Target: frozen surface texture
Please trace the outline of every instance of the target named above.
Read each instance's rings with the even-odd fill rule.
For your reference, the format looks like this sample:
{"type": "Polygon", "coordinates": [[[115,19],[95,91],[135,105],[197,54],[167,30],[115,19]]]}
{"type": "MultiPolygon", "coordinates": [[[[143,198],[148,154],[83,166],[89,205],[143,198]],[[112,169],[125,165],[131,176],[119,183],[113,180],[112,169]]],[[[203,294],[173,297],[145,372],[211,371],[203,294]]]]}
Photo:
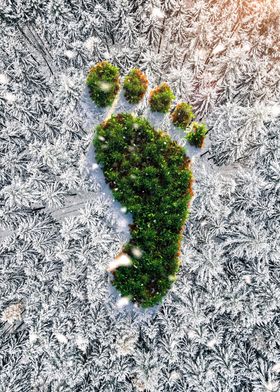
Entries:
{"type": "MultiPolygon", "coordinates": [[[[279,284],[279,155],[280,103],[279,84],[279,1],[271,0],[226,1],[222,0],[179,1],[91,0],[15,1],[3,0],[0,6],[1,30],[0,64],[0,237],[0,391],[155,392],[278,392],[280,387],[279,318],[280,289],[279,284]],[[105,59],[120,67],[123,75],[131,68],[140,67],[147,75],[152,86],[164,81],[170,84],[178,100],[189,102],[210,128],[202,155],[193,157],[196,195],[182,245],[182,266],[177,280],[160,307],[144,312],[125,306],[110,289],[107,266],[128,239],[127,224],[107,193],[89,150],[94,124],[100,123],[108,113],[102,109],[89,111],[84,108],[89,104],[84,82],[90,65],[105,59]],[[95,176],[88,171],[97,170],[95,176]]],[[[170,119],[149,112],[145,99],[134,111],[139,115],[144,114],[157,128],[170,119]]],[[[129,105],[122,100],[120,92],[119,111],[128,111],[129,105]]]]}

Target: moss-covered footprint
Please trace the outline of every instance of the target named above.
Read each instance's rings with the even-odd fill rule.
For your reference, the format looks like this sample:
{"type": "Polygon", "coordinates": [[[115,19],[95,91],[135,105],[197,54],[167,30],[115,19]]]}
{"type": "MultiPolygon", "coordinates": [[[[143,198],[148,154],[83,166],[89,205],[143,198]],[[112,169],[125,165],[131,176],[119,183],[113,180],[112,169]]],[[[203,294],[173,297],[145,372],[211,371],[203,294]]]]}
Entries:
{"type": "MultiPolygon", "coordinates": [[[[110,116],[97,126],[93,142],[97,161],[102,168],[106,180],[112,190],[114,197],[133,215],[133,223],[130,227],[131,239],[124,247],[122,254],[118,256],[113,273],[113,284],[122,295],[146,308],[159,303],[174,281],[179,268],[180,244],[183,230],[188,214],[188,209],[192,194],[192,176],[189,159],[185,154],[185,150],[165,132],[154,129],[147,119],[122,112],[110,116]]],[[[90,69],[87,80],[91,97],[98,107],[111,106],[120,90],[120,77],[118,68],[107,62],[103,61],[90,69]]],[[[194,117],[191,106],[186,103],[180,103],[172,109],[171,120],[175,126],[184,129],[187,138],[191,144],[201,147],[206,131],[205,125],[192,122],[194,117]]],[[[123,86],[124,96],[130,104],[138,104],[144,97],[148,87],[148,79],[139,69],[132,69],[124,80],[123,86]]],[[[175,97],[167,83],[163,83],[150,91],[149,103],[151,112],[168,113],[175,97]]]]}

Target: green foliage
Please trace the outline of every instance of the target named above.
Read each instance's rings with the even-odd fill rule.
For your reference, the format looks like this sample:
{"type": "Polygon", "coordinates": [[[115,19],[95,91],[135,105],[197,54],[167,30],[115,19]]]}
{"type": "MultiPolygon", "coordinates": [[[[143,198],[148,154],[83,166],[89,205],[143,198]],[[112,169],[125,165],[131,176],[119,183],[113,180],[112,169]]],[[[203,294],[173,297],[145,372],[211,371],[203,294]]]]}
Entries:
{"type": "Polygon", "coordinates": [[[195,116],[192,110],[192,106],[187,103],[184,102],[182,103],[177,104],[174,110],[171,115],[173,124],[178,127],[184,129],[185,129],[189,126],[191,122],[195,117],[195,116]]]}
{"type": "Polygon", "coordinates": [[[120,82],[119,69],[110,63],[106,61],[102,61],[91,68],[88,74],[87,79],[87,84],[89,88],[91,97],[98,107],[102,107],[111,106],[117,94],[120,89],[120,82]]]}
{"type": "Polygon", "coordinates": [[[142,71],[138,69],[132,69],[129,73],[125,78],[123,87],[124,89],[124,95],[128,102],[132,104],[136,104],[139,103],[144,96],[147,90],[148,84],[148,80],[144,73],[142,73],[142,71]]]}
{"type": "Polygon", "coordinates": [[[165,133],[154,129],[146,119],[132,116],[131,114],[122,113],[114,116],[97,127],[94,143],[97,161],[101,164],[106,179],[112,189],[114,196],[133,216],[133,224],[131,228],[131,241],[122,249],[132,260],[132,266],[120,266],[114,272],[114,286],[121,292],[122,296],[129,296],[131,300],[147,307],[159,303],[170,287],[179,268],[179,252],[182,229],[188,215],[188,204],[192,195],[191,187],[192,179],[192,174],[189,168],[190,161],[185,155],[184,150],[165,133]],[[136,257],[134,249],[141,249],[141,257],[136,257]]]}
{"type": "Polygon", "coordinates": [[[196,147],[201,148],[203,145],[204,140],[207,133],[207,129],[205,124],[200,124],[196,122],[193,122],[191,128],[192,128],[190,132],[187,133],[186,137],[190,144],[195,146],[196,147]]]}
{"type": "Polygon", "coordinates": [[[156,112],[167,113],[170,109],[172,101],[175,99],[175,96],[167,83],[162,83],[162,84],[153,89],[150,94],[150,98],[149,100],[152,112],[156,112]]]}

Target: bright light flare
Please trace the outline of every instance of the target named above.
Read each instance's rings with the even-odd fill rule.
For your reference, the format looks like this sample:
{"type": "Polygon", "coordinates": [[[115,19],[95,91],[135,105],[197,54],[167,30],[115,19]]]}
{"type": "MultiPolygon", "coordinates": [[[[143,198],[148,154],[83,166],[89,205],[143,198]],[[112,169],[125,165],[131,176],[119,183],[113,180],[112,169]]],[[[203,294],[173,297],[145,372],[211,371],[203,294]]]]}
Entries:
{"type": "Polygon", "coordinates": [[[130,257],[128,255],[124,254],[123,254],[119,256],[114,260],[110,262],[108,268],[107,267],[107,272],[111,272],[117,269],[118,267],[123,266],[128,266],[132,265],[132,261],[130,257]]]}
{"type": "Polygon", "coordinates": [[[109,92],[112,88],[112,83],[107,82],[103,81],[99,81],[101,82],[98,82],[98,85],[101,90],[106,93],[107,92],[109,92]]]}
{"type": "Polygon", "coordinates": [[[132,253],[134,257],[139,258],[143,257],[142,256],[142,252],[141,249],[137,247],[133,247],[131,250],[132,253]]]}
{"type": "Polygon", "coordinates": [[[129,297],[122,297],[116,302],[116,306],[119,308],[121,308],[128,305],[130,301],[129,297]]]}
{"type": "Polygon", "coordinates": [[[153,7],[152,11],[151,15],[152,13],[152,17],[158,18],[160,19],[165,17],[165,15],[163,11],[159,8],[157,7],[153,7]]]}

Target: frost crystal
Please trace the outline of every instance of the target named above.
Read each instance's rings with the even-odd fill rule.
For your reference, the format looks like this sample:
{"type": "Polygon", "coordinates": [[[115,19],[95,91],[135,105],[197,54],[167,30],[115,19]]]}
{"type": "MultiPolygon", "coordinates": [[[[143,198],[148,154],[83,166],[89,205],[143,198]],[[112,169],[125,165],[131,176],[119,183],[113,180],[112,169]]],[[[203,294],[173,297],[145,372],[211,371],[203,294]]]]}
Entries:
{"type": "Polygon", "coordinates": [[[6,100],[10,103],[14,103],[17,99],[16,95],[11,93],[7,92],[4,96],[6,100]]]}
{"type": "Polygon", "coordinates": [[[7,77],[8,76],[2,73],[1,75],[0,73],[0,84],[8,84],[9,80],[9,78],[7,77]]]}
{"type": "Polygon", "coordinates": [[[135,349],[135,345],[137,341],[137,338],[135,334],[131,334],[126,332],[127,331],[123,331],[123,335],[121,335],[117,338],[116,343],[116,347],[119,355],[132,355],[135,349]]]}
{"type": "Polygon", "coordinates": [[[217,340],[214,338],[212,339],[207,342],[207,346],[210,348],[215,348],[213,347],[217,344],[217,340]]]}
{"type": "Polygon", "coordinates": [[[161,9],[157,7],[153,7],[152,12],[152,16],[156,18],[160,18],[158,19],[164,18],[165,14],[164,13],[161,9]]]}
{"type": "MultiPolygon", "coordinates": [[[[280,120],[279,49],[280,0],[213,1],[199,0],[125,1],[73,0],[69,1],[1,0],[0,141],[0,358],[0,391],[128,391],[279,392],[280,359],[279,354],[280,253],[279,234],[279,138],[280,120]],[[85,77],[90,65],[105,59],[120,67],[123,77],[131,68],[140,67],[148,75],[151,88],[164,80],[171,85],[177,100],[189,102],[209,129],[204,150],[199,152],[189,148],[188,154],[193,157],[195,198],[190,209],[189,222],[182,236],[181,270],[172,289],[157,308],[144,311],[137,305],[112,293],[106,268],[126,242],[127,212],[120,211],[106,191],[96,163],[87,159],[92,150],[93,129],[111,113],[132,110],[138,115],[148,116],[155,127],[167,131],[182,143],[185,135],[170,127],[170,116],[151,116],[147,95],[139,105],[129,108],[122,94],[111,112],[94,106],[85,85],[85,77]]],[[[113,262],[112,271],[120,264],[113,262]]]]}
{"type": "Polygon", "coordinates": [[[75,341],[77,346],[81,351],[86,352],[86,351],[88,344],[88,340],[82,336],[80,335],[78,335],[75,341]]]}
{"type": "Polygon", "coordinates": [[[21,320],[22,316],[23,309],[23,305],[20,303],[16,304],[13,304],[8,307],[3,311],[1,319],[4,322],[8,322],[8,323],[12,324],[16,321],[21,320]]]}
{"type": "Polygon", "coordinates": [[[76,53],[75,52],[70,50],[66,50],[64,53],[66,57],[70,58],[68,59],[73,59],[76,55],[76,53]]]}
{"type": "Polygon", "coordinates": [[[56,337],[59,342],[59,343],[66,344],[68,341],[67,337],[64,335],[60,333],[55,333],[55,335],[56,337]]]}
{"type": "Polygon", "coordinates": [[[276,363],[272,368],[272,371],[276,373],[280,373],[280,363],[276,363]]]}
{"type": "Polygon", "coordinates": [[[35,343],[38,339],[39,337],[38,335],[34,333],[30,333],[29,336],[29,340],[31,344],[35,343]]]}
{"type": "Polygon", "coordinates": [[[271,381],[265,384],[265,389],[266,392],[277,392],[279,391],[278,386],[279,388],[279,383],[276,381],[271,381]]]}

